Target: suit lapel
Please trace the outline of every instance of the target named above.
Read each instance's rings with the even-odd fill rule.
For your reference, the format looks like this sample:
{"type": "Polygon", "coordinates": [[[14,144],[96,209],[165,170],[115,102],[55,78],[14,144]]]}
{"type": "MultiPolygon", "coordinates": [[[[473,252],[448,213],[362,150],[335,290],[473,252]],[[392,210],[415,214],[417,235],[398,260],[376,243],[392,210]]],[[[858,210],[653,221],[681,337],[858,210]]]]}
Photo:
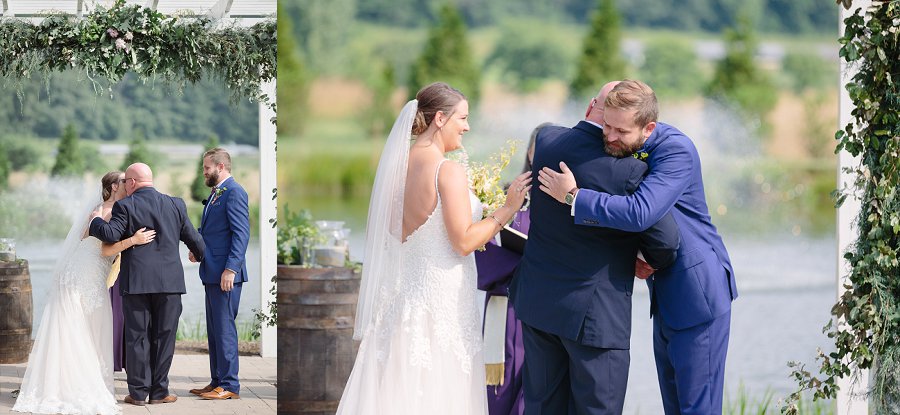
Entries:
{"type": "Polygon", "coordinates": [[[216,206],[215,203],[224,201],[223,197],[225,196],[225,193],[229,191],[228,186],[229,182],[233,180],[233,176],[228,178],[218,186],[223,189],[218,196],[212,196],[207,206],[205,206],[204,212],[201,220],[201,224],[200,229],[203,229],[212,211],[216,206]]]}

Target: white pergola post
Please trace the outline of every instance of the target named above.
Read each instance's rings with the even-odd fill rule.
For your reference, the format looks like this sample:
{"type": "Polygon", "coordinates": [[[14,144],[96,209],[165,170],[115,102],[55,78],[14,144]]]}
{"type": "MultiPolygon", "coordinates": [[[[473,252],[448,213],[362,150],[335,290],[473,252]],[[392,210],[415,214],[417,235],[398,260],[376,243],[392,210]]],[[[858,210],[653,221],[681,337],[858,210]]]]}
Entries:
{"type": "MultiPolygon", "coordinates": [[[[849,264],[842,256],[858,238],[858,230],[853,223],[860,211],[860,200],[848,195],[838,212],[838,240],[837,299],[846,291],[842,288],[847,281],[849,264]]],[[[853,384],[851,378],[843,378],[838,382],[839,388],[836,404],[837,415],[868,415],[868,402],[864,394],[855,392],[865,392],[868,388],[868,370],[861,372],[857,384],[853,384]]],[[[849,66],[841,59],[839,107],[839,129],[853,121],[851,113],[854,107],[846,88],[847,83],[851,80],[855,72],[853,68],[849,66]]],[[[854,177],[844,173],[843,167],[857,166],[860,162],[859,158],[853,157],[845,150],[839,153],[838,189],[850,189],[853,185],[854,177]]],[[[866,9],[871,5],[871,0],[855,0],[851,9],[847,10],[838,5],[841,11],[839,32],[842,37],[845,29],[844,19],[852,14],[858,9],[866,9]]]]}
{"type": "MultiPolygon", "coordinates": [[[[259,222],[260,254],[260,306],[262,310],[268,311],[268,305],[275,302],[275,296],[269,292],[274,285],[272,278],[277,274],[277,231],[268,220],[277,218],[277,203],[272,192],[277,187],[276,146],[276,126],[271,122],[276,113],[265,103],[259,102],[259,141],[260,163],[260,209],[259,222]]],[[[277,327],[262,327],[261,338],[261,357],[277,357],[277,327]]],[[[262,91],[274,104],[276,97],[276,82],[274,80],[261,85],[262,91]]]]}

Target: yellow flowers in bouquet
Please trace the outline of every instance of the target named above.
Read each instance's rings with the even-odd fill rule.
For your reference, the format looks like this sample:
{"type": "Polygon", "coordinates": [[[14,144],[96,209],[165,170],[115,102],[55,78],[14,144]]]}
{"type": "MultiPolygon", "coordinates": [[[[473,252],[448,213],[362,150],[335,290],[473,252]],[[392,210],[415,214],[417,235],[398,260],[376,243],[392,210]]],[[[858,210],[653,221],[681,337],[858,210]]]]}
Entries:
{"type": "Polygon", "coordinates": [[[487,162],[468,162],[467,157],[463,152],[461,162],[466,168],[470,188],[483,205],[483,217],[486,217],[504,204],[506,199],[506,192],[501,184],[502,172],[509,164],[518,147],[515,140],[508,140],[505,145],[496,153],[492,154],[487,162]]]}

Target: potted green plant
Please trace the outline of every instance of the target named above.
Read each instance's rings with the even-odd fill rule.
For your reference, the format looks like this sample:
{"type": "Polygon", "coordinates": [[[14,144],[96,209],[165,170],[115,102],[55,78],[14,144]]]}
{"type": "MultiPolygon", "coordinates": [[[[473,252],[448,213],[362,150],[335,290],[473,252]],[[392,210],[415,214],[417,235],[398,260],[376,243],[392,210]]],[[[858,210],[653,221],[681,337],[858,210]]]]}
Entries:
{"type": "Polygon", "coordinates": [[[305,209],[292,213],[287,205],[284,209],[283,220],[279,221],[277,236],[278,253],[277,260],[279,265],[294,265],[308,268],[314,266],[312,251],[312,247],[321,241],[322,236],[312,217],[311,213],[305,209]]]}

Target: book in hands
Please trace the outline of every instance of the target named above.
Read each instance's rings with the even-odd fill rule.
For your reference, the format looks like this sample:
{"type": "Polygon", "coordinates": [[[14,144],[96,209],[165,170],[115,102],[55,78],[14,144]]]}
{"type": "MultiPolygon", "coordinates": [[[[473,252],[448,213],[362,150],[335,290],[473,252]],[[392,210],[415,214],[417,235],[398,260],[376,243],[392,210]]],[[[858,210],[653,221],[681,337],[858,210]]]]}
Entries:
{"type": "Polygon", "coordinates": [[[507,225],[502,228],[500,232],[500,245],[501,247],[514,252],[520,255],[524,254],[524,249],[528,238],[527,235],[517,230],[512,228],[507,225]]]}

